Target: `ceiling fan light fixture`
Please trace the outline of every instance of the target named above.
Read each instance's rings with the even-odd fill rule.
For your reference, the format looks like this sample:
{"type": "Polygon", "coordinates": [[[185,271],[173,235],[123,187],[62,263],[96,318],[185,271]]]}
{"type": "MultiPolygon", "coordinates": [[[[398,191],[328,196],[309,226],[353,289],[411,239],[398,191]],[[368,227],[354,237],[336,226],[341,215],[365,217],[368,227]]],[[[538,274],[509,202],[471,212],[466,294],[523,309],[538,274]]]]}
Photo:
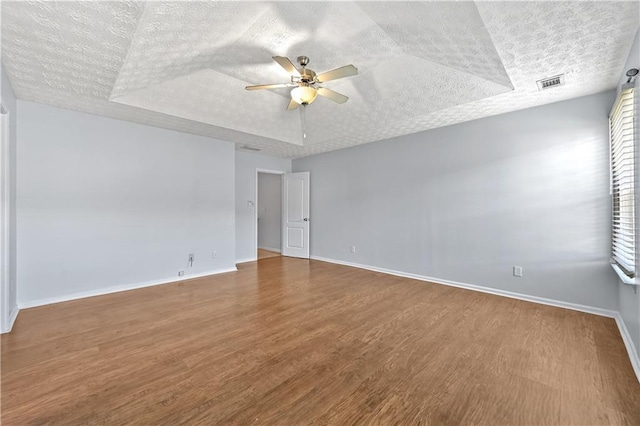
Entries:
{"type": "Polygon", "coordinates": [[[307,105],[312,103],[316,99],[317,95],[317,90],[311,86],[301,85],[291,90],[291,98],[297,103],[301,105],[307,105]]]}

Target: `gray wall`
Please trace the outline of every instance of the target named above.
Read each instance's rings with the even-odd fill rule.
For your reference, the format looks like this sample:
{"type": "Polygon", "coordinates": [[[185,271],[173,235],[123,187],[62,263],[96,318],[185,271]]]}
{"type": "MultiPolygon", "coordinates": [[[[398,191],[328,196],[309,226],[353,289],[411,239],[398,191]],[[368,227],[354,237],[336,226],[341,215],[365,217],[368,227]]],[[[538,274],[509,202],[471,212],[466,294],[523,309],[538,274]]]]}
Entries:
{"type": "MultiPolygon", "coordinates": [[[[8,305],[11,311],[17,309],[17,297],[16,286],[17,282],[16,243],[17,237],[16,228],[16,174],[17,120],[17,101],[14,93],[3,66],[0,69],[1,79],[0,88],[2,103],[9,115],[9,128],[10,136],[9,143],[10,169],[9,214],[10,218],[9,229],[9,243],[10,247],[9,254],[9,298],[8,305]]],[[[3,329],[8,329],[8,324],[2,324],[3,329]]]]}
{"type": "Polygon", "coordinates": [[[618,309],[616,277],[609,264],[610,230],[610,212],[607,117],[615,92],[604,93],[483,119],[347,149],[294,160],[293,171],[311,171],[311,255],[316,256],[575,303],[608,309],[618,309]],[[524,267],[524,276],[518,279],[511,274],[514,264],[524,267]],[[356,253],[350,253],[351,245],[356,245],[356,253]]]}
{"type": "MultiPolygon", "coordinates": [[[[640,354],[640,292],[637,286],[633,286],[618,282],[619,307],[620,313],[638,353],[640,354]]],[[[635,41],[622,73],[621,79],[621,83],[627,81],[625,74],[628,69],[633,68],[640,68],[640,29],[636,34],[635,41]]],[[[637,78],[635,84],[636,125],[635,129],[636,133],[636,157],[640,157],[640,78],[637,78]]],[[[636,197],[636,215],[640,214],[640,173],[636,173],[636,185],[635,189],[636,197]]],[[[640,241],[640,226],[636,226],[637,237],[637,241],[640,241]]],[[[636,161],[636,167],[640,167],[640,162],[636,161]]],[[[640,261],[640,252],[637,255],[640,261]]]]}
{"type": "Polygon", "coordinates": [[[236,263],[255,260],[257,243],[256,234],[256,174],[258,169],[277,171],[290,172],[292,167],[291,160],[267,156],[259,154],[236,151],[235,169],[236,215],[236,263]]]}
{"type": "Polygon", "coordinates": [[[258,173],[258,198],[257,202],[258,212],[258,247],[274,251],[281,252],[281,232],[282,210],[282,175],[263,173],[258,173]]]}
{"type": "Polygon", "coordinates": [[[18,100],[19,115],[18,154],[18,303],[23,306],[106,291],[114,287],[177,279],[179,270],[185,270],[185,277],[235,268],[234,149],[233,143],[86,114],[18,100]],[[194,267],[188,267],[189,253],[195,254],[194,267]]]}

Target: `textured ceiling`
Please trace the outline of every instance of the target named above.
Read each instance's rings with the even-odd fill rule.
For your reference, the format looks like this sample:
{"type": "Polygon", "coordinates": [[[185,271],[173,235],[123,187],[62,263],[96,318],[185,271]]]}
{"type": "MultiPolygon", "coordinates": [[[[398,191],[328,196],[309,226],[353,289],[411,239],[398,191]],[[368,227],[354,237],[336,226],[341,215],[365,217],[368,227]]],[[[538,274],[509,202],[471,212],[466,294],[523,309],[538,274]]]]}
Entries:
{"type": "Polygon", "coordinates": [[[2,2],[2,60],[17,96],[21,99],[217,138],[262,149],[267,154],[293,158],[379,140],[602,91],[615,87],[640,21],[639,2],[171,2],[87,2],[2,2]],[[349,101],[341,106],[321,97],[306,109],[307,139],[302,146],[299,112],[285,110],[289,97],[287,89],[247,92],[244,85],[287,82],[289,77],[270,57],[275,55],[312,58],[308,67],[320,72],[353,63],[359,70],[359,76],[328,82],[324,86],[349,96],[349,101]],[[566,86],[542,92],[537,91],[536,80],[565,72],[566,86]]]}

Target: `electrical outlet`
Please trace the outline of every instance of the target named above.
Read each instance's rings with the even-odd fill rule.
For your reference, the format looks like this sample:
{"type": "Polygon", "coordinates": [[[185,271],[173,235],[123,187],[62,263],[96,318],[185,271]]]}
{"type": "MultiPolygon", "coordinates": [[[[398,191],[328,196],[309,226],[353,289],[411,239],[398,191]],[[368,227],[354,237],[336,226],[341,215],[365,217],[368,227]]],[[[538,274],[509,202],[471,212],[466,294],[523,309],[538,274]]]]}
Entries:
{"type": "Polygon", "coordinates": [[[356,246],[354,245],[353,244],[350,248],[350,252],[352,253],[356,253],[356,246]]]}
{"type": "Polygon", "coordinates": [[[179,277],[184,276],[184,271],[180,270],[182,271],[178,271],[178,275],[179,277]]]}
{"type": "Polygon", "coordinates": [[[514,266],[513,269],[513,276],[518,277],[522,277],[523,275],[523,268],[520,266],[514,266]]]}
{"type": "Polygon", "coordinates": [[[212,253],[212,258],[215,259],[217,258],[217,251],[214,250],[212,253]]]}

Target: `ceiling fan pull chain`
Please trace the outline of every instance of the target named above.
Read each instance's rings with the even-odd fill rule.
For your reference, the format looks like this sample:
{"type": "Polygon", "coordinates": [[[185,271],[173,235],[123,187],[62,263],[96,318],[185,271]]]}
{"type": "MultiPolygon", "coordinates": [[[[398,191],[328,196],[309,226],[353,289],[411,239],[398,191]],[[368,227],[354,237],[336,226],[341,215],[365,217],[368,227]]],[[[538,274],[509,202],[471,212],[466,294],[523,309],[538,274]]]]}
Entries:
{"type": "Polygon", "coordinates": [[[303,144],[305,142],[307,137],[306,122],[306,105],[301,105],[300,110],[301,127],[302,135],[302,140],[303,144]]]}

